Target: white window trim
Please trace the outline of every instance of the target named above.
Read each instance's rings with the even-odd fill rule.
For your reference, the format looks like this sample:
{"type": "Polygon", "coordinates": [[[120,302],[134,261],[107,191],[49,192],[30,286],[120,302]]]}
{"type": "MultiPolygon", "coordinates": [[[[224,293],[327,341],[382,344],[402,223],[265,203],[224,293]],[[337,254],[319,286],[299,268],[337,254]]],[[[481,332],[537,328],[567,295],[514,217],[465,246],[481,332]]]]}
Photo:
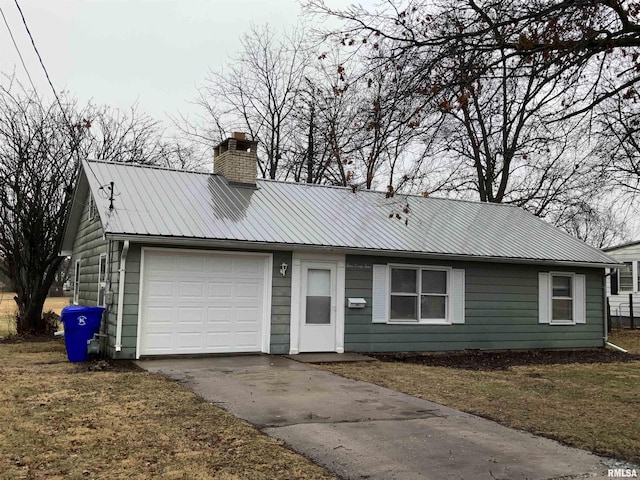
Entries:
{"type": "MultiPolygon", "coordinates": [[[[452,268],[444,266],[421,265],[405,264],[388,264],[387,273],[388,277],[387,282],[388,289],[387,294],[387,313],[386,311],[387,324],[414,325],[452,325],[451,316],[451,294],[452,268]],[[419,274],[421,270],[434,270],[447,272],[447,278],[445,308],[445,318],[441,319],[423,319],[419,318],[417,320],[397,320],[391,319],[391,299],[392,295],[391,282],[393,268],[408,269],[415,269],[418,271],[417,276],[417,287],[418,293],[414,294],[417,296],[417,309],[420,313],[421,281],[421,275],[419,274]]],[[[412,294],[404,294],[406,296],[415,296],[412,294]]],[[[444,296],[440,294],[434,296],[444,296]]],[[[394,294],[401,296],[402,294],[394,294]]]]}
{"type": "Polygon", "coordinates": [[[79,301],[80,285],[80,279],[81,259],[76,259],[75,262],[74,273],[74,277],[73,294],[72,301],[74,305],[78,305],[79,301]]]}
{"type": "Polygon", "coordinates": [[[89,207],[88,216],[90,221],[96,220],[97,216],[97,206],[91,193],[89,193],[89,207]]]}
{"type": "Polygon", "coordinates": [[[97,305],[102,307],[106,307],[106,281],[108,266],[108,262],[107,253],[102,253],[99,255],[98,268],[97,297],[97,305]],[[102,296],[102,302],[100,302],[100,296],[101,290],[104,290],[102,296]],[[102,268],[102,260],[104,257],[104,267],[105,267],[103,272],[102,268]]]}
{"type": "Polygon", "coordinates": [[[638,292],[639,287],[638,282],[638,261],[626,261],[622,263],[630,263],[631,265],[632,286],[631,290],[624,290],[621,288],[620,273],[620,268],[616,269],[616,273],[618,282],[618,293],[621,294],[631,293],[638,292]]]}
{"type": "Polygon", "coordinates": [[[575,316],[576,314],[576,290],[575,273],[569,272],[549,272],[549,314],[549,325],[576,325],[576,320],[575,316]],[[562,276],[571,278],[571,291],[572,297],[570,297],[572,304],[572,320],[553,320],[553,302],[554,298],[561,299],[569,299],[569,297],[553,297],[553,276],[562,276]]]}

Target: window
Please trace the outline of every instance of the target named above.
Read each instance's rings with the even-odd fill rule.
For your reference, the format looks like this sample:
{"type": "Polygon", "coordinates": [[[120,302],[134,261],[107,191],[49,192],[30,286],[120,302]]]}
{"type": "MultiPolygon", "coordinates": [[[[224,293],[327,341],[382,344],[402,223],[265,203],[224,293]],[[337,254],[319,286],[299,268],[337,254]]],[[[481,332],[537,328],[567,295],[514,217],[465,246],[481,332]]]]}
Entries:
{"type": "Polygon", "coordinates": [[[539,288],[538,303],[539,323],[554,325],[570,325],[586,323],[586,276],[582,274],[575,274],[571,272],[540,272],[538,284],[539,288]]]}
{"type": "Polygon", "coordinates": [[[107,274],[107,253],[102,253],[99,258],[98,281],[98,290],[97,305],[104,307],[105,305],[105,297],[107,274]]]}
{"type": "Polygon", "coordinates": [[[418,321],[417,298],[417,270],[411,269],[401,269],[395,268],[391,270],[391,292],[390,315],[390,320],[411,320],[418,321]]]}
{"type": "Polygon", "coordinates": [[[72,300],[74,304],[79,304],[80,282],[80,278],[81,260],[79,259],[75,261],[74,277],[73,284],[73,298],[72,300]]]}
{"type": "Polygon", "coordinates": [[[327,325],[331,323],[331,302],[332,298],[331,291],[331,269],[320,269],[308,268],[307,273],[306,312],[305,324],[322,324],[327,325]]]}
{"type": "Polygon", "coordinates": [[[97,216],[97,207],[94,200],[92,195],[90,193],[89,195],[89,220],[95,220],[97,216]]]}
{"type": "Polygon", "coordinates": [[[448,292],[447,283],[447,271],[421,270],[421,318],[426,319],[442,319],[447,318],[447,296],[448,292]]]}
{"type": "Polygon", "coordinates": [[[449,278],[448,269],[392,267],[391,271],[390,294],[390,312],[389,317],[390,321],[405,322],[414,322],[447,321],[448,316],[449,278]]]}
{"type": "Polygon", "coordinates": [[[551,316],[551,322],[566,322],[573,323],[573,275],[553,274],[552,279],[551,316]]]}
{"type": "Polygon", "coordinates": [[[419,324],[430,325],[465,324],[465,270],[438,266],[374,264],[372,274],[372,288],[371,319],[372,323],[389,323],[411,325],[419,324]]]}
{"type": "Polygon", "coordinates": [[[634,292],[633,279],[633,262],[625,262],[623,266],[618,269],[618,290],[622,292],[634,292]]]}

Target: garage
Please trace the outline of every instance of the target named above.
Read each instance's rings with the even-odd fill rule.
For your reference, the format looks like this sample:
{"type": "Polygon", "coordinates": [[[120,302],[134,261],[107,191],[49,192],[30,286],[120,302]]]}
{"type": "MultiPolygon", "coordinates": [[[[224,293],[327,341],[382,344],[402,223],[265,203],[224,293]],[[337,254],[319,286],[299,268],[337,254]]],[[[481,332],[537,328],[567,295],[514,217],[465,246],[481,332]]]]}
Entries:
{"type": "Polygon", "coordinates": [[[261,254],[163,249],[143,249],[142,253],[138,356],[216,353],[268,352],[270,297],[270,255],[261,254]]]}

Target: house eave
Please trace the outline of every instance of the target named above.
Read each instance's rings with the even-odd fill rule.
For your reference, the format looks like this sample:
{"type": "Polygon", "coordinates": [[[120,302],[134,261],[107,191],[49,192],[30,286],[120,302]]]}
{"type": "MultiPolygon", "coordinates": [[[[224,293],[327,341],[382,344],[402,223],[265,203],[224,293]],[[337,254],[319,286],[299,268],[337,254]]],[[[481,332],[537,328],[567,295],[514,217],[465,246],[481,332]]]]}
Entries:
{"type": "Polygon", "coordinates": [[[338,253],[356,255],[390,256],[473,262],[492,263],[505,263],[529,265],[539,265],[588,268],[618,268],[621,262],[588,262],[572,260],[539,259],[529,258],[483,256],[466,255],[462,254],[406,251],[329,246],[325,245],[290,244],[252,241],[183,237],[162,236],[119,233],[106,233],[105,238],[117,241],[127,240],[133,243],[140,243],[205,248],[225,248],[236,249],[269,250],[320,251],[328,253],[338,253]]]}

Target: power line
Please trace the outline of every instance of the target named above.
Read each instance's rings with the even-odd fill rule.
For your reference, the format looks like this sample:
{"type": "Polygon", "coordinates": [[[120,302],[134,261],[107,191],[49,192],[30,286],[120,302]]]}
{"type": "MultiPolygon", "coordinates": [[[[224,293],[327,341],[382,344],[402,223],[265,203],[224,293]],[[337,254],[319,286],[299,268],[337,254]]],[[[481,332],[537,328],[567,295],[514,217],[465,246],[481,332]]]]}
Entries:
{"type": "MultiPolygon", "coordinates": [[[[30,39],[31,43],[53,93],[62,113],[64,120],[68,127],[72,137],[72,139],[76,140],[74,129],[68,117],[55,88],[51,80],[48,72],[34,40],[33,36],[29,28],[22,10],[17,0],[14,0],[16,6],[20,14],[24,26],[30,39]]],[[[100,181],[88,161],[87,165],[97,183],[100,184],[100,181]]],[[[80,164],[80,157],[76,144],[75,149],[79,166],[80,164]]]]}
{"type": "Polygon", "coordinates": [[[30,83],[33,89],[35,94],[37,95],[37,90],[32,79],[28,70],[26,64],[22,55],[15,39],[12,31],[9,25],[3,10],[0,5],[0,14],[1,14],[10,36],[14,46],[17,52],[23,67],[30,83]]]}
{"type": "Polygon", "coordinates": [[[52,90],[58,104],[61,110],[66,123],[71,128],[71,124],[68,118],[57,93],[54,87],[47,70],[45,66],[41,56],[36,46],[34,39],[28,26],[25,17],[19,4],[18,0],[14,0],[17,8],[19,12],[24,26],[30,39],[31,43],[40,63],[41,66],[45,74],[47,80],[52,90]]]}

